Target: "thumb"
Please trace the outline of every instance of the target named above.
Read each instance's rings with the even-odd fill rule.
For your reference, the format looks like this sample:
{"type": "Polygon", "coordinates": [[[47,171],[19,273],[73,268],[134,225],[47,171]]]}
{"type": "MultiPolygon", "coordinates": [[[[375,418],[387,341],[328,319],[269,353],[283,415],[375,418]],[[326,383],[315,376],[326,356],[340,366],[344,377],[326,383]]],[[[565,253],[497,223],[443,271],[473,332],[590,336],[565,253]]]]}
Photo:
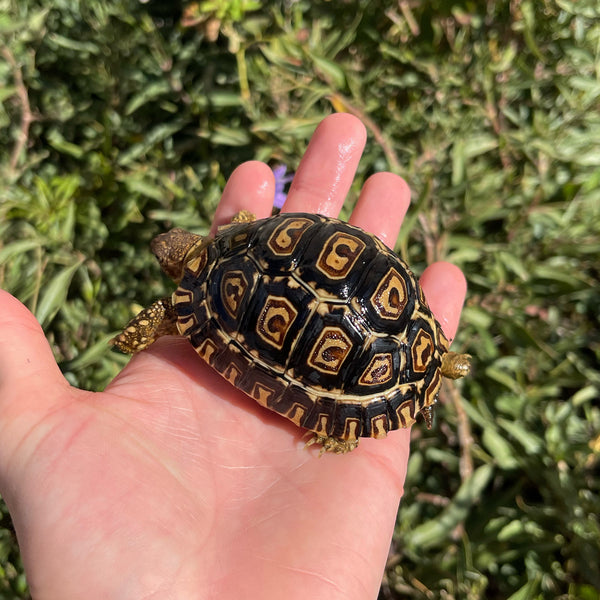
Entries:
{"type": "MultiPolygon", "coordinates": [[[[47,340],[41,327],[31,312],[19,301],[7,292],[0,290],[0,390],[6,392],[10,387],[15,386],[32,389],[44,389],[49,383],[56,384],[60,382],[68,386],[57,365],[47,340]]],[[[4,394],[0,394],[0,406],[5,401],[4,394]]]]}
{"type": "Polygon", "coordinates": [[[22,436],[60,400],[61,392],[71,388],[60,371],[40,325],[30,311],[20,302],[7,292],[0,290],[0,450],[7,450],[6,445],[12,440],[17,444],[20,437],[14,427],[20,427],[22,436]]]}

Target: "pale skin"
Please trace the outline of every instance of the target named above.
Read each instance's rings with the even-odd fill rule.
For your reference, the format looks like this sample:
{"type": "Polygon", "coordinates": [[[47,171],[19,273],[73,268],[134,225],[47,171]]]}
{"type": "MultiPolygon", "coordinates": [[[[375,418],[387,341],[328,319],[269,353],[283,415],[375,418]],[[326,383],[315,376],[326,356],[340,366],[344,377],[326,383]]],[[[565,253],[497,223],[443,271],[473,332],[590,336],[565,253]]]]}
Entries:
{"type": "MultiPolygon", "coordinates": [[[[102,394],[73,389],[60,374],[43,332],[29,311],[8,293],[0,291],[0,489],[13,518],[34,599],[108,598],[131,599],[249,598],[299,600],[376,599],[403,489],[409,450],[410,430],[392,431],[385,440],[364,439],[357,450],[340,457],[305,448],[300,429],[256,404],[201,362],[185,338],[165,337],[134,357],[102,394]]],[[[336,114],[325,119],[317,129],[294,178],[284,209],[337,216],[351,184],[367,136],[362,123],[348,114],[336,114]]],[[[396,175],[380,172],[366,181],[350,221],[393,246],[409,202],[408,185],[396,175]]],[[[274,192],[273,172],[263,163],[248,162],[232,173],[215,216],[214,230],[242,209],[251,209],[259,218],[270,215],[274,192]]],[[[449,338],[454,337],[466,287],[461,271],[442,261],[429,266],[420,279],[431,308],[449,338]]]]}

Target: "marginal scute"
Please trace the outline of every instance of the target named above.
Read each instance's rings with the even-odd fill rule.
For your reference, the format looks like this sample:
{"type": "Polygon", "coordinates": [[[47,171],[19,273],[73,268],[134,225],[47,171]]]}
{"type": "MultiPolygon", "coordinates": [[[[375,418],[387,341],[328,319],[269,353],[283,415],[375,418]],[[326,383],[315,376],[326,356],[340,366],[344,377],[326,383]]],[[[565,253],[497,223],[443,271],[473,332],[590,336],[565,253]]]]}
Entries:
{"type": "Polygon", "coordinates": [[[415,405],[414,401],[409,400],[404,402],[398,407],[396,411],[399,422],[401,423],[401,427],[405,428],[411,426],[415,421],[414,415],[415,413],[414,409],[415,405]]]}
{"type": "Polygon", "coordinates": [[[329,415],[320,413],[317,420],[317,425],[314,430],[316,434],[323,435],[327,435],[329,428],[329,415]]]}
{"type": "Polygon", "coordinates": [[[186,264],[186,269],[190,271],[193,275],[198,276],[206,267],[208,263],[208,251],[206,247],[201,249],[198,255],[192,258],[186,264]]]}
{"type": "Polygon", "coordinates": [[[304,406],[298,403],[294,403],[287,413],[281,413],[286,415],[291,421],[300,426],[306,414],[306,410],[304,406]]]}
{"type": "Polygon", "coordinates": [[[263,406],[267,407],[271,398],[274,394],[275,390],[263,384],[259,383],[255,383],[252,389],[251,395],[257,402],[263,406]]]}
{"type": "Polygon", "coordinates": [[[179,331],[182,335],[186,335],[188,331],[194,329],[198,323],[197,315],[193,313],[185,316],[180,316],[178,320],[177,325],[179,331]]]}
{"type": "Polygon", "coordinates": [[[387,436],[388,426],[387,415],[380,415],[371,418],[371,436],[377,439],[381,439],[387,436]]]}
{"type": "Polygon", "coordinates": [[[222,372],[222,374],[232,385],[236,386],[238,382],[242,375],[242,371],[234,363],[230,363],[222,372]]]}
{"type": "Polygon", "coordinates": [[[215,356],[218,351],[218,347],[211,339],[205,339],[201,344],[196,347],[196,351],[200,357],[204,360],[209,364],[212,364],[215,356]]]}
{"type": "Polygon", "coordinates": [[[359,437],[361,424],[359,419],[349,417],[344,420],[344,426],[342,435],[340,437],[347,440],[354,440],[359,437]]]}

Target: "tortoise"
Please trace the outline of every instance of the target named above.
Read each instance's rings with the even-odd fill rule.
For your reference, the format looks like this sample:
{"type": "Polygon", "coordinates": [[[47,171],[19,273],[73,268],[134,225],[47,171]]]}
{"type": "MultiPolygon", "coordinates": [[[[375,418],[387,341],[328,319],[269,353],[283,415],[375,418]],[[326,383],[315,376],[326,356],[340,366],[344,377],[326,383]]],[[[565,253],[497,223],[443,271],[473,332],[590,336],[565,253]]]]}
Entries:
{"type": "Polygon", "coordinates": [[[150,245],[162,268],[178,286],[171,298],[162,298],[136,316],[112,342],[122,351],[132,354],[150,346],[160,335],[179,334],[187,337],[199,356],[231,383],[261,404],[314,434],[308,444],[321,443],[323,452],[346,453],[356,448],[360,437],[384,438],[388,431],[412,425],[420,413],[429,429],[442,377],[459,378],[469,373],[469,355],[450,352],[448,341],[428,306],[421,287],[407,265],[375,236],[334,218],[305,213],[285,213],[259,220],[244,210],[213,236],[203,237],[178,228],[157,236],[150,245]]]}

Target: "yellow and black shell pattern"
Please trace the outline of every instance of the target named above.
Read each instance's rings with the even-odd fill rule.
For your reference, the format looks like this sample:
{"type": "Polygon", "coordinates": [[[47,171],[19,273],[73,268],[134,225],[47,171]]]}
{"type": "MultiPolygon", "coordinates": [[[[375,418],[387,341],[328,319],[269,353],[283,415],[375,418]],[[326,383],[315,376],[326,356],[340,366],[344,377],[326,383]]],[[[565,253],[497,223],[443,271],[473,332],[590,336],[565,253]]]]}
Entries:
{"type": "Polygon", "coordinates": [[[420,286],[406,264],[375,237],[358,228],[332,218],[302,213],[283,213],[270,218],[228,226],[186,264],[183,277],[172,298],[181,334],[187,336],[199,355],[231,383],[264,406],[317,434],[351,441],[361,437],[383,438],[388,431],[412,425],[418,412],[434,403],[441,383],[441,357],[448,349],[448,343],[427,305],[420,286]]]}

